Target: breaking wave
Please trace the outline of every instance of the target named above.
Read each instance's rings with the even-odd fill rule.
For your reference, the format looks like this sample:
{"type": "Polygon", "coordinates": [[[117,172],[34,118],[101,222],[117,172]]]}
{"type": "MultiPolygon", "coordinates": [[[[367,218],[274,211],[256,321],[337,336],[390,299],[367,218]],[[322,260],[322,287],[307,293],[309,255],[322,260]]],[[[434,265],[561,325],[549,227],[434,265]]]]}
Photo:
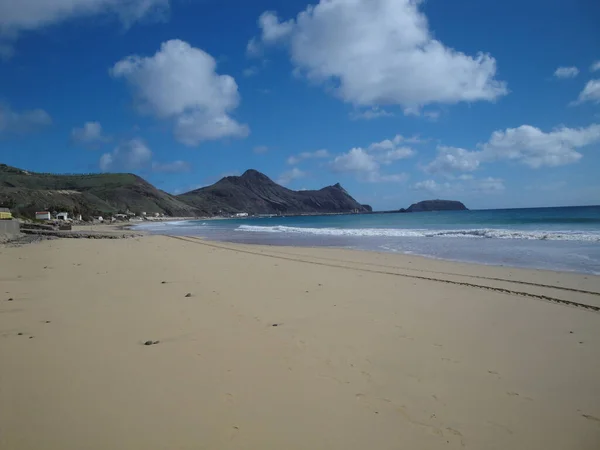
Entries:
{"type": "Polygon", "coordinates": [[[535,231],[500,229],[469,229],[447,230],[401,229],[370,228],[358,229],[328,228],[314,228],[279,226],[261,226],[241,225],[235,230],[242,232],[281,233],[333,236],[378,237],[449,237],[472,238],[537,240],[600,242],[600,233],[567,231],[535,231]]]}

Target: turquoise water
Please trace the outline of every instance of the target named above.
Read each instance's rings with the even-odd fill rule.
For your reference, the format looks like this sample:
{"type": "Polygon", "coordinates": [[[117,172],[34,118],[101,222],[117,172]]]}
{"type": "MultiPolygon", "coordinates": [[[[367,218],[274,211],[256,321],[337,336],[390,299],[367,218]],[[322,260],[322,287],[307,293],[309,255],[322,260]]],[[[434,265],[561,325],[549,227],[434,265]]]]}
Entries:
{"type": "Polygon", "coordinates": [[[600,206],[576,207],[461,211],[418,213],[257,218],[222,220],[204,220],[145,224],[140,227],[155,233],[177,235],[195,235],[221,241],[277,245],[322,246],[414,254],[436,258],[487,264],[571,271],[600,274],[600,206]]]}

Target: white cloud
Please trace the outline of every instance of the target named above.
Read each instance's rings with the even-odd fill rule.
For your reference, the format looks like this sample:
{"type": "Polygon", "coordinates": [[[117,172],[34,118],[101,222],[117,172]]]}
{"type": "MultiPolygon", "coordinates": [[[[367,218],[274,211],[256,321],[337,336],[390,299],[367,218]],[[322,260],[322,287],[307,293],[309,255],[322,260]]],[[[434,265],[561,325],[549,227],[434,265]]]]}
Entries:
{"type": "Polygon", "coordinates": [[[249,134],[249,126],[237,123],[230,115],[238,106],[240,99],[237,85],[233,76],[216,74],[216,61],[211,55],[180,40],[170,40],[162,44],[160,49],[153,57],[129,56],[116,63],[109,72],[116,78],[124,78],[131,85],[140,112],[150,114],[162,119],[175,119],[175,135],[178,140],[188,146],[195,146],[204,141],[233,137],[243,138],[249,134]]]}
{"type": "Polygon", "coordinates": [[[479,151],[470,151],[459,148],[440,146],[438,150],[438,156],[424,168],[426,172],[450,175],[454,172],[467,172],[476,170],[481,164],[497,161],[515,161],[533,168],[561,166],[574,163],[580,160],[582,156],[578,149],[600,141],[600,124],[593,124],[586,128],[569,128],[565,127],[557,128],[547,133],[535,127],[527,125],[494,132],[486,143],[478,145],[479,151]]]}
{"type": "Polygon", "coordinates": [[[135,22],[144,18],[162,19],[169,11],[169,0],[32,0],[0,0],[0,54],[10,58],[13,52],[12,44],[22,32],[31,31],[73,19],[98,15],[111,15],[117,17],[125,27],[129,27],[135,22]]]}
{"type": "Polygon", "coordinates": [[[418,182],[411,187],[415,190],[419,190],[428,192],[434,195],[454,195],[462,193],[471,193],[476,192],[490,194],[502,192],[505,188],[503,180],[498,178],[488,177],[481,179],[466,178],[456,182],[443,182],[441,183],[431,179],[418,182]]]}
{"type": "Polygon", "coordinates": [[[293,19],[286,22],[281,22],[277,16],[277,14],[271,11],[266,11],[258,18],[258,24],[262,31],[261,41],[267,44],[272,44],[287,38],[293,33],[295,24],[293,19]]]}
{"type": "Polygon", "coordinates": [[[344,172],[365,173],[374,172],[379,170],[379,166],[372,155],[368,154],[363,148],[353,148],[348,152],[338,156],[333,160],[332,165],[333,170],[337,172],[344,172]]]}
{"type": "Polygon", "coordinates": [[[121,143],[110,153],[103,154],[100,159],[99,163],[101,171],[124,170],[136,170],[145,168],[151,164],[152,156],[152,152],[140,138],[135,138],[121,143]]]}
{"type": "Polygon", "coordinates": [[[13,111],[10,106],[6,105],[0,104],[0,134],[6,133],[23,134],[36,131],[44,127],[52,124],[52,120],[49,114],[45,111],[41,109],[28,110],[20,112],[13,111]]]}
{"type": "Polygon", "coordinates": [[[154,172],[169,173],[178,173],[189,172],[191,169],[191,165],[187,162],[181,160],[177,160],[169,163],[162,163],[152,162],[152,169],[154,172]]]}
{"type": "Polygon", "coordinates": [[[386,165],[398,160],[408,158],[414,156],[416,152],[409,147],[404,146],[400,148],[400,144],[404,142],[411,142],[415,143],[420,142],[419,138],[415,137],[407,139],[400,135],[396,135],[393,139],[371,144],[368,148],[369,153],[373,155],[374,160],[378,162],[386,165]]]}
{"type": "Polygon", "coordinates": [[[307,175],[306,172],[302,171],[297,168],[294,168],[281,174],[278,178],[276,182],[281,185],[287,185],[292,181],[298,179],[303,178],[307,175]]]}
{"type": "Polygon", "coordinates": [[[590,71],[594,72],[596,71],[600,71],[600,59],[599,61],[595,61],[590,68],[590,71]]]}
{"type": "Polygon", "coordinates": [[[444,146],[438,146],[438,156],[430,163],[425,168],[426,172],[431,173],[439,173],[446,174],[458,171],[473,171],[477,169],[481,162],[481,152],[473,152],[460,148],[444,146]]]}
{"type": "Polygon", "coordinates": [[[303,152],[297,155],[290,156],[287,160],[287,164],[293,165],[297,164],[302,161],[309,159],[314,159],[327,158],[330,156],[328,150],[323,149],[312,152],[303,152]]]}
{"type": "Polygon", "coordinates": [[[404,173],[387,175],[380,172],[380,162],[384,163],[388,163],[389,155],[398,150],[391,150],[385,151],[379,154],[374,154],[362,148],[352,148],[349,152],[336,156],[330,165],[333,172],[349,173],[353,173],[357,176],[359,180],[373,183],[384,182],[404,182],[408,177],[404,173]]]}
{"type": "Polygon", "coordinates": [[[237,122],[226,114],[214,115],[209,112],[201,111],[196,111],[192,113],[181,115],[176,121],[175,136],[178,141],[188,146],[198,146],[202,141],[217,140],[229,137],[242,138],[249,136],[249,129],[247,125],[242,125],[237,122]]]}
{"type": "Polygon", "coordinates": [[[570,164],[578,161],[583,156],[575,150],[600,140],[600,125],[595,124],[585,128],[573,128],[561,127],[546,133],[537,128],[527,125],[494,132],[488,142],[481,147],[487,160],[514,160],[533,168],[537,168],[546,166],[552,167],[570,164]]]}
{"type": "Polygon", "coordinates": [[[246,49],[246,55],[249,57],[258,57],[262,55],[262,50],[261,46],[259,42],[255,37],[248,42],[246,49]]]}
{"type": "Polygon", "coordinates": [[[264,154],[268,152],[269,151],[269,147],[264,145],[260,145],[253,148],[253,152],[256,154],[264,154]]]}
{"type": "Polygon", "coordinates": [[[388,165],[398,160],[405,159],[411,157],[415,155],[415,151],[408,147],[402,147],[391,150],[388,150],[384,152],[377,154],[373,154],[376,161],[386,165],[388,165]]]}
{"type": "Polygon", "coordinates": [[[416,137],[406,138],[401,135],[397,135],[393,138],[370,144],[367,148],[353,148],[348,152],[337,156],[330,164],[331,169],[335,172],[346,172],[353,173],[357,176],[359,180],[376,183],[379,182],[404,182],[407,178],[405,173],[387,175],[380,173],[381,165],[389,165],[396,161],[414,156],[417,153],[409,147],[400,145],[404,143],[418,143],[422,142],[420,138],[416,137]]]}
{"type": "MultiPolygon", "coordinates": [[[[425,105],[435,103],[451,104],[460,102],[493,101],[508,93],[505,83],[495,80],[496,60],[488,54],[481,53],[471,56],[448,47],[433,37],[426,18],[419,8],[422,0],[321,0],[317,6],[309,6],[294,19],[282,23],[273,12],[265,12],[258,21],[262,32],[261,41],[263,45],[287,44],[297,73],[305,75],[309,80],[331,86],[338,97],[357,106],[399,105],[416,110],[425,105]]],[[[259,41],[255,40],[248,46],[256,46],[259,41]]]]}
{"type": "Polygon", "coordinates": [[[594,79],[589,81],[588,81],[584,88],[580,93],[577,100],[571,103],[571,105],[578,105],[587,102],[600,103],[600,79],[594,79]]]}
{"type": "Polygon", "coordinates": [[[111,139],[103,134],[102,125],[98,122],[87,122],[80,128],[74,128],[71,132],[71,139],[74,143],[88,147],[93,147],[107,142],[111,139]]]}
{"type": "Polygon", "coordinates": [[[365,110],[357,110],[350,113],[350,118],[353,120],[372,120],[377,118],[386,117],[393,117],[394,114],[383,109],[377,106],[374,106],[370,108],[365,110]]]}
{"type": "Polygon", "coordinates": [[[554,75],[557,78],[563,79],[568,78],[572,78],[576,77],[579,73],[579,69],[576,67],[560,67],[555,70],[554,75]]]}

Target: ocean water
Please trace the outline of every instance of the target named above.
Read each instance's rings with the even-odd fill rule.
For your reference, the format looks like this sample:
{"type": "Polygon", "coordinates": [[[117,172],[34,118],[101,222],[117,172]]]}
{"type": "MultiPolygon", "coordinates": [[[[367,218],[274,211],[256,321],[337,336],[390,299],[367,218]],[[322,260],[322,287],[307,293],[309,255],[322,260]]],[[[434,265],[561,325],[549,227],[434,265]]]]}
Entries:
{"type": "Polygon", "coordinates": [[[336,247],[413,254],[434,258],[494,265],[501,265],[600,274],[600,206],[490,210],[387,214],[255,218],[223,220],[200,220],[141,224],[139,228],[159,234],[200,236],[213,240],[253,244],[336,247]]]}

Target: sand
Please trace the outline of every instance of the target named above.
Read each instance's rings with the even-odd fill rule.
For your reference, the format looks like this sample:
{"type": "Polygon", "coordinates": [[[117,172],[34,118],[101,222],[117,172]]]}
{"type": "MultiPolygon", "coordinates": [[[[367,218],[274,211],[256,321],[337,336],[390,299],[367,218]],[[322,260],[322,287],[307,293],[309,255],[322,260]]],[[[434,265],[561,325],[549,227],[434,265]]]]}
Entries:
{"type": "Polygon", "coordinates": [[[598,450],[600,441],[600,277],[434,261],[411,256],[324,249],[246,246],[202,241],[198,239],[152,236],[119,240],[59,239],[16,248],[0,248],[0,450],[98,450],[247,449],[274,450],[455,449],[598,450]]]}

